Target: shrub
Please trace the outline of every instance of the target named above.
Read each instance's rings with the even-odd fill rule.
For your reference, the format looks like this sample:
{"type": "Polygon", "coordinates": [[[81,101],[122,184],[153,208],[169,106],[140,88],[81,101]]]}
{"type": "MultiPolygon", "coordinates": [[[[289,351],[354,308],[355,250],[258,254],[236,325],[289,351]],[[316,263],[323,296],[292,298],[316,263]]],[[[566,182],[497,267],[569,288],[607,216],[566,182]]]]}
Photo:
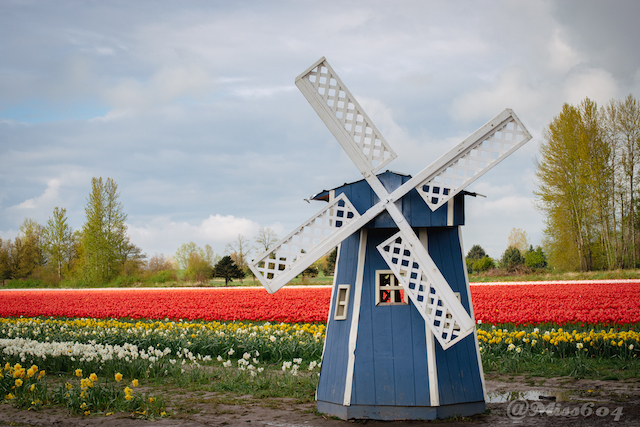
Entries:
{"type": "Polygon", "coordinates": [[[531,245],[529,250],[525,253],[524,258],[524,262],[527,267],[534,268],[547,268],[548,262],[546,256],[540,246],[537,246],[535,251],[531,245]]]}
{"type": "Polygon", "coordinates": [[[485,255],[485,256],[473,262],[472,266],[472,270],[475,272],[481,272],[486,271],[490,269],[495,268],[495,264],[493,260],[489,256],[485,255]]]}

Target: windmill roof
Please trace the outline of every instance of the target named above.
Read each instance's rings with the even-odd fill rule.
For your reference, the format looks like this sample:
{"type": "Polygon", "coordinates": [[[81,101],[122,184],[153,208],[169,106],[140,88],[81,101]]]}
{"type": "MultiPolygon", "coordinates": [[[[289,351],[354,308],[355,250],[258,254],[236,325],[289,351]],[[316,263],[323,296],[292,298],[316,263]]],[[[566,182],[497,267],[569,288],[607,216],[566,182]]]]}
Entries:
{"type": "MultiPolygon", "coordinates": [[[[343,184],[332,189],[328,190],[323,190],[311,196],[308,200],[315,200],[324,201],[328,202],[330,197],[330,192],[339,188],[352,185],[356,183],[364,181],[364,178],[359,180],[343,184]]],[[[406,177],[410,179],[412,177],[410,174],[406,174],[389,170],[384,171],[376,175],[379,177],[386,174],[393,174],[393,175],[406,177]]],[[[465,195],[476,197],[477,196],[486,197],[486,196],[473,192],[468,192],[464,190],[460,192],[465,195]]]]}

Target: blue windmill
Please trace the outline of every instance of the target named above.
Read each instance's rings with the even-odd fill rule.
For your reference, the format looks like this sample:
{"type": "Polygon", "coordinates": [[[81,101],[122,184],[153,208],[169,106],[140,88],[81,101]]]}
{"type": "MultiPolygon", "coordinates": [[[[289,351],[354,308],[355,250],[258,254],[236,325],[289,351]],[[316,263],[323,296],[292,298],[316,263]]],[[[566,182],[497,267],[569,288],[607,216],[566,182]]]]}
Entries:
{"type": "Polygon", "coordinates": [[[484,381],[459,228],[464,220],[464,188],[528,141],[531,136],[513,112],[508,108],[432,164],[412,177],[389,172],[378,172],[397,156],[325,59],[321,58],[296,79],[296,84],[363,175],[364,179],[314,196],[318,200],[328,201],[327,205],[275,245],[273,249],[257,257],[249,267],[270,293],[275,292],[339,244],[321,372],[317,393],[318,411],[343,418],[396,419],[431,419],[485,412],[484,381]]]}

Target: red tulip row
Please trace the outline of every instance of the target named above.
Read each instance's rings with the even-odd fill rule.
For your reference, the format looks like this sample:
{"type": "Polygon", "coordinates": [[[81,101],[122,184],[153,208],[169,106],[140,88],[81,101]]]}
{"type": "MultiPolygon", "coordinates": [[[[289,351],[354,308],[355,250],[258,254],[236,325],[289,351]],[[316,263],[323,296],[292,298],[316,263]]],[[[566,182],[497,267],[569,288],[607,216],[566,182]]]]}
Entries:
{"type": "Polygon", "coordinates": [[[262,288],[257,288],[193,289],[122,289],[104,290],[6,291],[0,292],[0,316],[4,317],[27,316],[51,316],[103,318],[164,319],[241,320],[283,322],[326,322],[331,289],[327,288],[285,288],[272,295],[262,288]]]}
{"type": "Polygon", "coordinates": [[[567,283],[537,285],[533,284],[519,285],[470,286],[476,319],[488,323],[533,324],[547,322],[558,324],[573,323],[585,323],[624,324],[640,322],[640,283],[625,282],[577,284],[571,282],[567,283]]]}
{"type": "MultiPolygon", "coordinates": [[[[61,316],[65,317],[179,319],[272,321],[270,322],[326,322],[329,307],[330,288],[308,288],[284,288],[271,296],[263,288],[203,289],[70,290],[13,290],[0,292],[0,316],[5,317],[61,316]]],[[[475,315],[476,319],[488,323],[504,323],[527,324],[549,322],[558,324],[573,323],[618,323],[623,324],[640,322],[640,284],[621,282],[612,284],[580,284],[471,286],[475,315]]]]}

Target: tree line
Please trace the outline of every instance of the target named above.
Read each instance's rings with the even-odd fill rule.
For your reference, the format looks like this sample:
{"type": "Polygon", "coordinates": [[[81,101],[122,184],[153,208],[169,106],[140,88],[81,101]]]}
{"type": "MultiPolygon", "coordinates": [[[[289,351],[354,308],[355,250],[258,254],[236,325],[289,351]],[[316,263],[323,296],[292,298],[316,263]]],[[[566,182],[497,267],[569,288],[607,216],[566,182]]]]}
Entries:
{"type": "Polygon", "coordinates": [[[0,278],[3,282],[8,279],[34,279],[50,284],[55,284],[66,279],[81,284],[102,284],[113,280],[123,273],[137,269],[142,264],[145,257],[140,248],[131,243],[126,233],[126,215],[120,202],[116,183],[112,179],[92,178],[92,188],[85,207],[86,220],[81,230],[73,230],[68,221],[65,208],[56,207],[44,226],[29,217],[21,223],[19,235],[12,241],[0,239],[0,278]]]}
{"type": "Polygon", "coordinates": [[[549,255],[550,264],[562,270],[582,271],[636,268],[640,267],[640,220],[638,203],[640,199],[640,107],[634,96],[630,95],[622,100],[611,100],[607,105],[600,107],[587,97],[578,106],[564,104],[559,114],[555,116],[545,130],[536,172],[539,186],[536,192],[537,206],[546,216],[545,238],[544,245],[549,255]]]}
{"type": "MultiPolygon", "coordinates": [[[[66,209],[56,206],[44,226],[31,218],[24,219],[16,239],[0,239],[0,279],[4,285],[7,280],[30,280],[35,284],[58,285],[61,281],[75,286],[120,285],[130,285],[141,282],[160,283],[181,281],[204,283],[215,277],[224,278],[226,282],[253,276],[248,266],[251,252],[258,254],[269,250],[278,239],[274,231],[267,227],[261,227],[252,242],[242,234],[226,245],[224,257],[216,254],[208,243],[202,248],[192,242],[182,244],[173,256],[155,254],[149,258],[128,238],[126,222],[127,216],[119,199],[118,187],[113,179],[92,178],[90,191],[85,208],[85,222],[79,230],[73,230],[69,224],[66,209]]],[[[313,276],[322,271],[332,275],[335,262],[335,250],[333,256],[325,257],[305,271],[304,275],[313,276]]]]}
{"type": "Polygon", "coordinates": [[[489,256],[481,246],[477,244],[472,246],[466,256],[466,260],[467,270],[469,274],[476,273],[483,273],[495,276],[514,274],[525,274],[547,269],[549,263],[545,252],[542,247],[530,245],[525,231],[518,228],[513,228],[508,237],[507,247],[499,259],[495,260],[489,256]]]}

